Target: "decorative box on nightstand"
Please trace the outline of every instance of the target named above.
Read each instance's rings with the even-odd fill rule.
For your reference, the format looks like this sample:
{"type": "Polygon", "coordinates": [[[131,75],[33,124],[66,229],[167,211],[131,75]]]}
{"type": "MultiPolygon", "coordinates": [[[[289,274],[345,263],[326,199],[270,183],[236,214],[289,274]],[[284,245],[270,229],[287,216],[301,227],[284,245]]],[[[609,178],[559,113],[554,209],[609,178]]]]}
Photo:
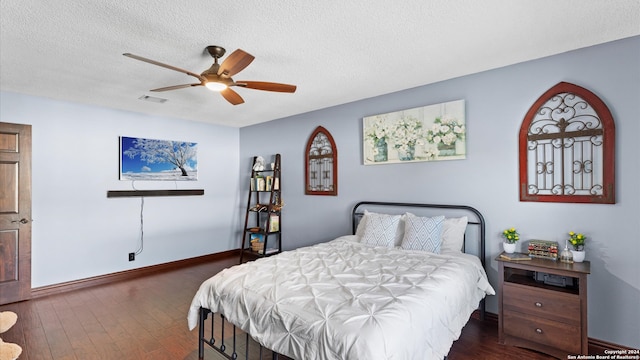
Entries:
{"type": "Polygon", "coordinates": [[[588,261],[570,264],[546,259],[533,258],[529,261],[511,261],[497,256],[499,267],[499,343],[517,346],[536,350],[566,360],[568,355],[588,354],[587,313],[587,276],[590,272],[590,265],[588,261]],[[543,279],[553,279],[548,282],[543,279]]]}

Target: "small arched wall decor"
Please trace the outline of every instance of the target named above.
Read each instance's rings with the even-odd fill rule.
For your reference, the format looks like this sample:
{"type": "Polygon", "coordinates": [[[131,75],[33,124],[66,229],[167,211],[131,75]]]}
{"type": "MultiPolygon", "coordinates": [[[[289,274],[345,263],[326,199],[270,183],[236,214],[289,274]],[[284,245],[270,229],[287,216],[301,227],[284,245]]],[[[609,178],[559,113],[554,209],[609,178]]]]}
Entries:
{"type": "Polygon", "coordinates": [[[615,204],[615,125],[611,113],[603,101],[589,90],[570,83],[561,82],[544,93],[532,106],[527,113],[520,128],[519,139],[519,188],[521,201],[579,203],[600,203],[615,204]]]}
{"type": "Polygon", "coordinates": [[[337,195],[337,186],[338,182],[337,167],[337,148],[331,135],[323,126],[318,126],[311,135],[307,143],[305,155],[305,194],[310,195],[337,195]]]}

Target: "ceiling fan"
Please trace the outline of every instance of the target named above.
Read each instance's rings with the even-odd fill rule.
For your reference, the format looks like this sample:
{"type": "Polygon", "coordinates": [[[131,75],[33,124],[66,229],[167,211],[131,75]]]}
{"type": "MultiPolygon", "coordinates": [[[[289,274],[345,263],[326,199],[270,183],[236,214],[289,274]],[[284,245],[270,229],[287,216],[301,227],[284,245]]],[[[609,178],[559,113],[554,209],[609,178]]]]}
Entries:
{"type": "Polygon", "coordinates": [[[173,90],[197,86],[204,86],[214,91],[218,91],[227,101],[234,105],[242,104],[244,101],[240,95],[230,87],[237,86],[252,89],[268,91],[293,93],[297,90],[295,85],[258,81],[234,81],[232,77],[248,66],[253,61],[255,57],[239,48],[232,53],[219,65],[218,59],[222,57],[226,51],[223,47],[213,46],[206,46],[206,50],[214,59],[214,63],[210,68],[199,74],[170,65],[129,53],[122,54],[128,57],[189,75],[198,79],[199,83],[184,84],[164,87],[150,90],[150,91],[157,92],[173,90]]]}

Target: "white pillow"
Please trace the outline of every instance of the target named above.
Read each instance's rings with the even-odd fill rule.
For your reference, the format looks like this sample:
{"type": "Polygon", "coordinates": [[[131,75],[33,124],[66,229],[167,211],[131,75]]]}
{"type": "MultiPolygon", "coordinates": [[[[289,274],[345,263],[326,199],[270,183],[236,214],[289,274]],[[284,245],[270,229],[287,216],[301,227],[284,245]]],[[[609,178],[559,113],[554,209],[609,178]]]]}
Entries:
{"type": "Polygon", "coordinates": [[[399,224],[401,216],[397,215],[379,214],[365,211],[365,215],[361,221],[365,221],[363,233],[361,239],[361,243],[372,246],[394,247],[399,233],[399,224]]]}
{"type": "Polygon", "coordinates": [[[366,210],[365,209],[364,214],[361,218],[357,226],[355,235],[359,238],[362,238],[364,231],[366,227],[366,224],[367,216],[371,213],[366,210]]]}
{"type": "Polygon", "coordinates": [[[401,245],[401,249],[414,250],[420,250],[440,254],[442,230],[445,217],[443,216],[427,217],[419,217],[407,212],[405,215],[405,225],[404,236],[401,245]]]}
{"type": "Polygon", "coordinates": [[[464,236],[468,222],[467,215],[459,218],[446,218],[444,221],[442,233],[442,239],[441,252],[461,252],[464,244],[464,236]]]}

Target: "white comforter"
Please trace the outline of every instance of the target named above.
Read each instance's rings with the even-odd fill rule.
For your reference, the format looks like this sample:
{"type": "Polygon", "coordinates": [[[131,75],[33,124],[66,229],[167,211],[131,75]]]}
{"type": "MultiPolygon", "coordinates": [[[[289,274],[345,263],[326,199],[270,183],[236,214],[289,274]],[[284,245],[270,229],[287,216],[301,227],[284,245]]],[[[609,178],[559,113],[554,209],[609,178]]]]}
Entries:
{"type": "Polygon", "coordinates": [[[189,329],[197,327],[199,307],[203,307],[222,314],[264,346],[284,355],[297,359],[369,359],[443,359],[485,294],[495,294],[477,257],[465,254],[440,255],[424,252],[366,246],[355,241],[353,236],[345,236],[332,241],[283,253],[226,269],[204,282],[193,299],[188,316],[189,329]]]}

